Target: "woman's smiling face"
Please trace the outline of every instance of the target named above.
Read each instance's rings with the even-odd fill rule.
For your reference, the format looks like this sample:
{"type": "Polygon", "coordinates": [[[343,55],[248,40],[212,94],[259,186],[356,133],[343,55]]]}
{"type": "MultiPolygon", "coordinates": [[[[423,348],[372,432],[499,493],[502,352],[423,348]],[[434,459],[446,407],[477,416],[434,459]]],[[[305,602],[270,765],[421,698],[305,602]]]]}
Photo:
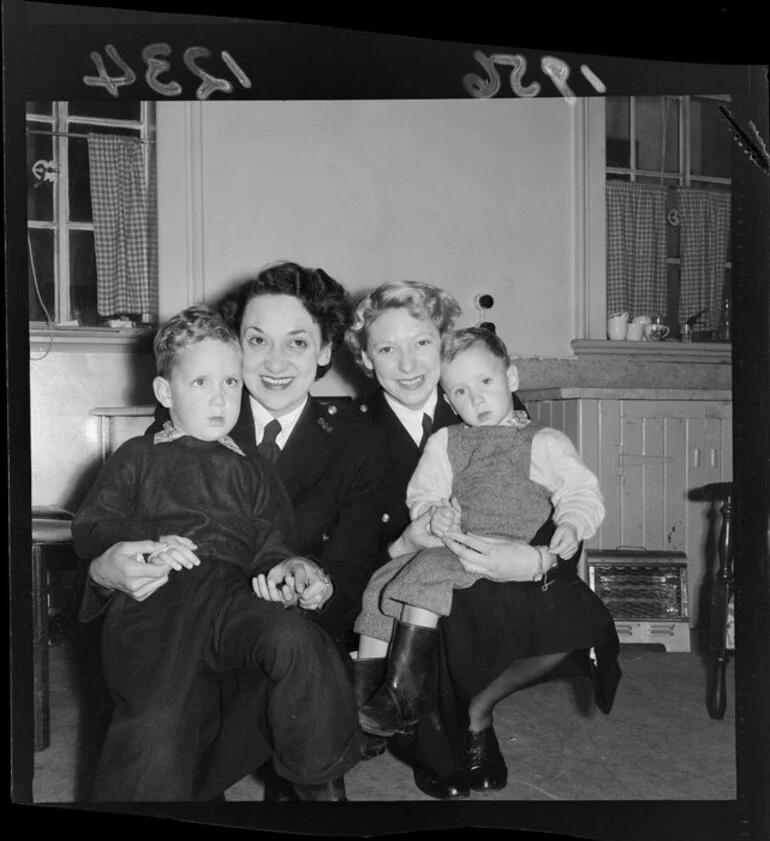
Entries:
{"type": "Polygon", "coordinates": [[[317,367],[327,365],[331,358],[331,346],[322,344],[320,328],[299,299],[290,295],[276,294],[263,294],[251,299],[246,306],[241,322],[241,343],[243,350],[243,380],[250,394],[276,418],[283,416],[302,404],[315,380],[317,367]]]}
{"type": "Polygon", "coordinates": [[[382,313],[368,328],[366,349],[363,353],[363,362],[368,369],[373,371],[382,388],[394,399],[406,407],[416,410],[421,409],[429,399],[438,383],[440,368],[440,352],[441,338],[438,330],[430,319],[414,318],[406,308],[392,308],[382,313]]]}

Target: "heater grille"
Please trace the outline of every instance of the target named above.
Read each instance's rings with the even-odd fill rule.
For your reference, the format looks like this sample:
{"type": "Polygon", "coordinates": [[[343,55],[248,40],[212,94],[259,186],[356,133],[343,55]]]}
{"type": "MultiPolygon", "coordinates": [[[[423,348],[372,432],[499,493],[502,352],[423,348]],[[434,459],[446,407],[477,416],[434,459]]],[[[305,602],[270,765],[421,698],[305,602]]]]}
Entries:
{"type": "Polygon", "coordinates": [[[688,619],[687,588],[687,570],[686,555],[677,553],[650,553],[651,557],[645,557],[645,552],[630,553],[605,553],[603,557],[589,556],[587,562],[590,586],[603,601],[615,620],[657,620],[682,621],[688,619]]]}

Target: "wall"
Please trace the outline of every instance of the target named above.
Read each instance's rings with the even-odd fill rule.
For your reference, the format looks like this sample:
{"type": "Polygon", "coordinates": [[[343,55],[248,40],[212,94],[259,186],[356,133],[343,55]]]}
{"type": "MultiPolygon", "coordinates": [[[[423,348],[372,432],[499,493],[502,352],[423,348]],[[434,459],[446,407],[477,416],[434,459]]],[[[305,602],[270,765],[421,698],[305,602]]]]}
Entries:
{"type": "MultiPolygon", "coordinates": [[[[730,365],[691,365],[577,360],[569,347],[577,329],[583,266],[580,209],[586,187],[579,171],[584,151],[576,124],[578,110],[561,99],[501,100],[322,102],[158,102],[158,167],[161,318],[198,300],[214,300],[241,276],[277,259],[289,259],[323,267],[354,292],[393,278],[420,279],[443,286],[456,296],[464,309],[461,327],[477,322],[472,298],[482,291],[497,299],[489,316],[517,359],[523,388],[577,385],[653,385],[673,387],[729,388],[730,365]]],[[[33,504],[77,505],[93,474],[96,457],[96,421],[87,414],[95,406],[151,402],[152,358],[122,347],[66,351],[57,347],[42,360],[31,362],[33,504]]],[[[372,385],[343,364],[314,386],[315,394],[350,394],[372,385]]],[[[37,356],[47,343],[36,343],[32,351],[37,356]]]]}
{"type": "Polygon", "coordinates": [[[240,102],[165,102],[158,105],[159,204],[161,219],[161,308],[165,316],[198,298],[212,299],[243,273],[282,258],[321,266],[354,291],[391,279],[411,278],[439,284],[455,294],[464,309],[463,327],[478,320],[472,301],[477,292],[490,292],[497,301],[490,315],[512,351],[554,357],[571,355],[574,273],[574,110],[563,99],[488,101],[240,102]]]}
{"type": "MultiPolygon", "coordinates": [[[[154,361],[151,354],[108,350],[94,352],[53,350],[41,359],[35,358],[30,364],[32,493],[32,505],[56,505],[71,509],[80,503],[99,465],[99,455],[97,443],[97,419],[88,414],[96,406],[114,406],[153,402],[151,383],[154,372],[154,361]]],[[[40,357],[44,343],[34,343],[32,357],[40,357]]]]}

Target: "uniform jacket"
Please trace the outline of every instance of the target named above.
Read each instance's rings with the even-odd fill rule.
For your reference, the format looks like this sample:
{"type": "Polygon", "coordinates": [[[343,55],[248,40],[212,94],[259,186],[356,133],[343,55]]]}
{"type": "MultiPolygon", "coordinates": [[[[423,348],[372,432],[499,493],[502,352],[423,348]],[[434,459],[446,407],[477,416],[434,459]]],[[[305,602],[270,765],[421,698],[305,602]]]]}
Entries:
{"type": "MultiPolygon", "coordinates": [[[[384,484],[384,493],[382,502],[380,542],[381,548],[380,565],[388,560],[385,550],[387,546],[399,537],[410,521],[409,513],[406,504],[406,488],[419,460],[420,449],[386,401],[383,390],[379,389],[354,401],[350,411],[368,419],[386,438],[387,461],[384,484]]],[[[439,391],[433,422],[433,432],[461,421],[439,391]]],[[[526,409],[514,393],[514,409],[526,409]]]]}

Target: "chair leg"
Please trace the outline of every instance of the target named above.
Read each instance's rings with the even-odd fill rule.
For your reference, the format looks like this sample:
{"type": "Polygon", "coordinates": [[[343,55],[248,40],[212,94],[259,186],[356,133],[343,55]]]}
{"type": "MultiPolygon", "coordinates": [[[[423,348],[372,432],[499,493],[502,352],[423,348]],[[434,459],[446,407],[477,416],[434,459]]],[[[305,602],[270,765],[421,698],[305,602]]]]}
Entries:
{"type": "Polygon", "coordinates": [[[50,746],[49,672],[48,629],[48,591],[42,544],[32,544],[33,639],[33,682],[34,704],[34,751],[43,751],[50,746]]]}
{"type": "Polygon", "coordinates": [[[726,680],[726,666],[728,657],[726,651],[721,654],[716,654],[712,660],[710,672],[711,682],[707,704],[708,713],[711,718],[718,720],[723,718],[725,714],[727,701],[726,680]]]}
{"type": "Polygon", "coordinates": [[[712,663],[710,673],[711,683],[707,700],[708,715],[713,719],[722,719],[725,713],[727,701],[726,678],[726,667],[728,656],[726,647],[727,635],[728,608],[733,589],[733,575],[732,570],[733,552],[731,534],[731,519],[732,499],[728,492],[721,507],[722,523],[718,543],[719,566],[713,584],[711,607],[709,643],[712,655],[712,663]]]}

